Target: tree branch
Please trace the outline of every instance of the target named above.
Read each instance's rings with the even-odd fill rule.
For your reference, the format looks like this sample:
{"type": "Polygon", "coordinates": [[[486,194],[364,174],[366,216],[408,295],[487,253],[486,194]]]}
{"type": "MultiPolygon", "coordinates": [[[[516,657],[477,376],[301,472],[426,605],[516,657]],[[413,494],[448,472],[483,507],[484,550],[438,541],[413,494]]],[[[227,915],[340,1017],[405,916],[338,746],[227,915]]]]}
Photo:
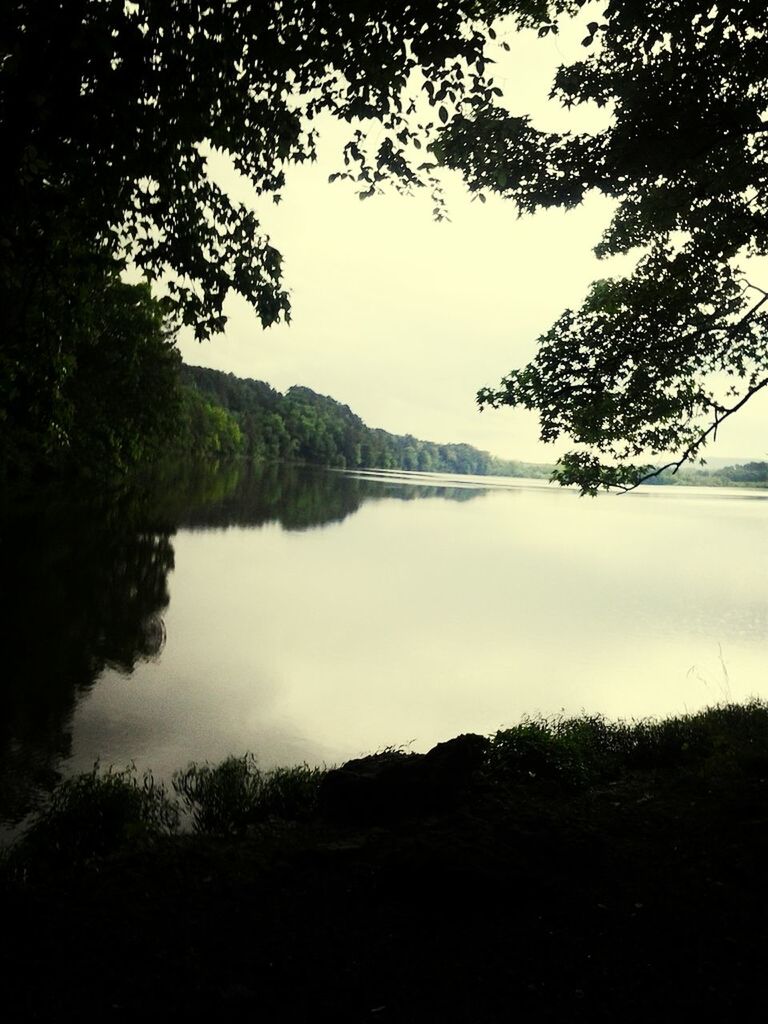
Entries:
{"type": "MultiPolygon", "coordinates": [[[[685,450],[680,458],[655,469],[643,476],[630,486],[616,485],[619,490],[624,493],[632,491],[645,482],[658,476],[665,471],[671,469],[673,475],[705,445],[710,434],[716,437],[717,431],[721,423],[730,416],[741,409],[754,395],[768,385],[768,376],[750,388],[735,405],[724,410],[721,415],[716,415],[712,424],[693,442],[685,450]]],[[[768,301],[767,295],[763,301],[768,301]]]]}

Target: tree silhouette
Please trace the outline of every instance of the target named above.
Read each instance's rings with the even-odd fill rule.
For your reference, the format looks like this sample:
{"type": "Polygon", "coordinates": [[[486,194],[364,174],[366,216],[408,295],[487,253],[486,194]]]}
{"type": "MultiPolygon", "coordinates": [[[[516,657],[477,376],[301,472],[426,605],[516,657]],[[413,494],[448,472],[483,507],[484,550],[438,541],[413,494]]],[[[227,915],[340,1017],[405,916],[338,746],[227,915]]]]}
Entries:
{"type": "Polygon", "coordinates": [[[471,190],[496,192],[510,199],[523,214],[550,207],[574,207],[593,189],[617,201],[616,212],[596,251],[599,256],[635,252],[640,255],[633,274],[595,282],[580,309],[566,311],[542,338],[534,361],[478,395],[480,405],[524,407],[539,413],[543,441],[569,437],[578,445],[559,463],[556,478],[593,494],[599,487],[634,487],[663,463],[671,470],[698,456],[721,424],[768,384],[768,293],[750,276],[749,259],[768,253],[768,65],[765,60],[768,7],[760,2],[718,3],[609,0],[595,21],[578,0],[507,4],[521,24],[547,36],[568,19],[584,20],[584,59],[558,69],[551,96],[567,109],[590,101],[611,110],[610,124],[597,134],[548,133],[494,105],[459,115],[445,128],[437,148],[441,162],[462,172],[471,190]]]}

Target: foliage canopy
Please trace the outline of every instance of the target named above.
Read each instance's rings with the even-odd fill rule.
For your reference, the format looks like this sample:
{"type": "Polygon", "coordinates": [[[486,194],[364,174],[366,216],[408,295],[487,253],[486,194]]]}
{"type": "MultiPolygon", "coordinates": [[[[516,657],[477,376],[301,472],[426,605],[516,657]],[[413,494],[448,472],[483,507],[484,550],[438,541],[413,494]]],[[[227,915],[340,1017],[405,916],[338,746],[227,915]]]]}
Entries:
{"type": "Polygon", "coordinates": [[[333,0],[329,2],[274,0],[145,0],[123,3],[110,0],[14,0],[0,14],[0,123],[4,137],[3,186],[7,212],[1,236],[17,258],[25,255],[30,236],[51,230],[53,218],[110,250],[122,263],[130,261],[151,279],[171,272],[170,287],[185,320],[203,338],[223,328],[222,304],[230,288],[251,301],[265,327],[288,313],[289,302],[281,280],[281,257],[262,232],[253,210],[232,200],[207,176],[205,147],[227,152],[258,194],[280,200],[287,165],[315,158],[317,117],[325,111],[347,121],[372,119],[384,127],[377,154],[382,178],[387,171],[408,179],[411,173],[397,153],[410,131],[403,105],[408,76],[418,67],[436,105],[448,94],[482,89],[484,35],[478,30],[485,5],[474,0],[333,0]],[[470,83],[467,68],[477,73],[470,83]]]}

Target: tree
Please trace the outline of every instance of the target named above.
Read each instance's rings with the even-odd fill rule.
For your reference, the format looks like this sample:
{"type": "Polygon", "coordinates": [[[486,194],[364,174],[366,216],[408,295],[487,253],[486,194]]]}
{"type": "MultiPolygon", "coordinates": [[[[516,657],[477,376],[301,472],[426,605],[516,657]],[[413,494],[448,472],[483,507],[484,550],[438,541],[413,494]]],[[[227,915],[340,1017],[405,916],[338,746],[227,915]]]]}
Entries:
{"type": "Polygon", "coordinates": [[[56,251],[50,261],[41,249],[37,273],[30,273],[20,291],[0,280],[0,299],[5,327],[0,348],[0,474],[45,468],[105,477],[156,455],[174,426],[178,406],[177,377],[180,360],[169,331],[166,304],[151,297],[148,285],[125,284],[111,259],[73,244],[68,247],[69,259],[60,263],[56,251]],[[47,275],[53,265],[59,273],[55,280],[47,275]],[[8,293],[19,301],[8,306],[8,293]]]}
{"type": "MultiPolygon", "coordinates": [[[[5,203],[0,228],[4,258],[24,267],[39,237],[50,242],[67,231],[109,251],[121,264],[132,263],[152,280],[165,274],[183,318],[203,338],[223,328],[223,301],[231,288],[251,301],[265,327],[289,313],[288,297],[282,285],[280,255],[261,231],[255,213],[232,200],[207,177],[205,147],[226,151],[260,196],[279,202],[288,165],[315,158],[317,116],[327,111],[349,122],[371,119],[384,128],[376,156],[381,166],[368,183],[372,188],[389,172],[405,182],[419,178],[403,162],[403,146],[413,135],[406,114],[406,85],[416,68],[425,77],[430,103],[438,107],[446,96],[469,95],[482,88],[484,36],[480,30],[485,3],[474,0],[327,0],[141,0],[123,3],[110,0],[13,0],[0,12],[0,123],[5,147],[0,178],[5,203]]],[[[350,157],[358,153],[362,133],[350,128],[350,157]]]]}
{"type": "Polygon", "coordinates": [[[279,253],[262,231],[255,212],[229,198],[206,174],[206,150],[224,150],[262,198],[279,202],[287,166],[315,158],[317,117],[327,111],[350,123],[349,160],[363,151],[359,120],[374,120],[381,129],[369,191],[390,174],[405,188],[431,180],[411,170],[402,156],[405,144],[421,145],[406,116],[414,107],[405,87],[417,67],[437,109],[447,95],[469,94],[483,88],[483,0],[327,0],[12,0],[0,6],[0,191],[0,416],[5,464],[59,456],[70,448],[61,396],[77,366],[82,342],[81,322],[93,325],[102,296],[109,298],[115,275],[130,265],[150,283],[163,278],[177,323],[189,324],[202,339],[224,328],[223,303],[232,288],[252,303],[264,327],[290,315],[279,253]]]}
{"type": "Polygon", "coordinates": [[[768,63],[765,58],[768,6],[761,0],[728,0],[714,4],[697,0],[608,0],[598,15],[582,13],[583,0],[522,1],[498,6],[543,36],[557,32],[564,18],[585,20],[584,59],[558,70],[551,96],[567,108],[592,101],[612,112],[609,126],[594,135],[537,131],[529,119],[488,104],[456,114],[433,149],[441,163],[462,172],[472,192],[496,192],[512,200],[523,214],[549,207],[573,208],[592,189],[618,201],[615,215],[596,251],[598,255],[638,252],[637,268],[627,277],[596,281],[579,310],[567,310],[541,339],[538,354],[528,366],[510,373],[497,389],[483,388],[478,397],[481,406],[518,406],[539,412],[543,441],[569,436],[578,446],[562,458],[555,476],[592,494],[602,487],[632,488],[655,470],[658,455],[675,453],[666,466],[674,469],[699,455],[720,424],[768,384],[768,292],[749,276],[749,259],[768,254],[768,63]]]}

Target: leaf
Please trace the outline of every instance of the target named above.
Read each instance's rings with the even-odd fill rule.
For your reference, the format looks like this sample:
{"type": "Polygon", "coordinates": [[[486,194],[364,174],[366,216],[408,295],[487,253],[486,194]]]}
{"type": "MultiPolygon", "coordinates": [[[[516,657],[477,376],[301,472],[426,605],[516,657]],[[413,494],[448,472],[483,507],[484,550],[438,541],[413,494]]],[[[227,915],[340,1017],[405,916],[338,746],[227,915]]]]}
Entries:
{"type": "Polygon", "coordinates": [[[441,122],[446,123],[448,119],[448,115],[447,111],[445,107],[441,105],[438,111],[439,119],[440,117],[441,122]]]}

